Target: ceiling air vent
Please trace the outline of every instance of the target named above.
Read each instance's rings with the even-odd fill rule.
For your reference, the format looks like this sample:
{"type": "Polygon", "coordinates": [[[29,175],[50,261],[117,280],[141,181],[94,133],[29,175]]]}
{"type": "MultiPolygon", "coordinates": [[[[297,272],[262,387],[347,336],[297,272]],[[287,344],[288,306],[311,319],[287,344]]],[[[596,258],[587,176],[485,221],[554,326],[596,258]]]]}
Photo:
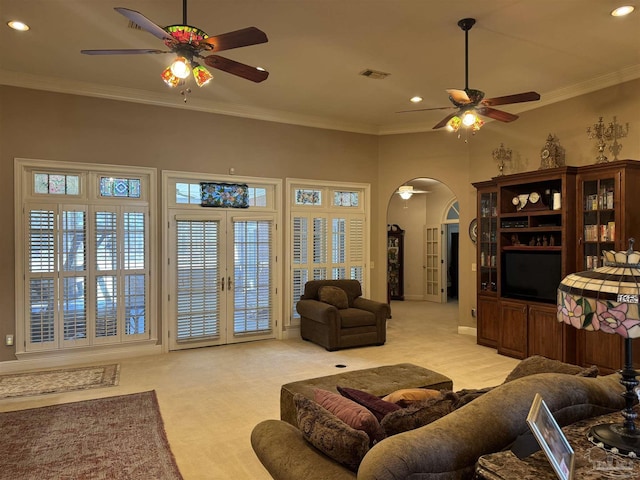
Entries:
{"type": "Polygon", "coordinates": [[[361,74],[359,75],[373,79],[377,79],[379,80],[384,79],[390,75],[390,73],[383,72],[370,69],[367,69],[359,73],[361,74]]]}

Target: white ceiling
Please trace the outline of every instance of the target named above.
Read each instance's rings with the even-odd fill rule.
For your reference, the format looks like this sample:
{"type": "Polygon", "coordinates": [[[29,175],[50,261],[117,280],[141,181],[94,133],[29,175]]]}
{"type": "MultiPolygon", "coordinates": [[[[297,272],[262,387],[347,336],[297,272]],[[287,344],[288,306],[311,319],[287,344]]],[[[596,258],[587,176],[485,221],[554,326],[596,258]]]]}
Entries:
{"type": "Polygon", "coordinates": [[[608,13],[625,0],[188,0],[188,23],[214,35],[250,26],[257,26],[267,34],[269,43],[220,52],[222,56],[269,70],[269,79],[258,84],[215,70],[215,79],[200,90],[190,78],[191,94],[185,106],[179,91],[167,88],[158,75],[171,60],[170,55],[81,56],[80,49],[141,48],[165,49],[161,41],[147,32],[128,28],[128,20],[113,10],[114,6],[135,9],[160,26],[182,23],[182,0],[0,0],[0,84],[132,100],[317,127],[376,134],[427,131],[449,112],[395,113],[401,110],[449,106],[446,88],[464,88],[464,34],[456,22],[470,16],[478,21],[469,33],[469,87],[485,91],[487,98],[534,90],[542,95],[541,101],[499,108],[516,113],[640,77],[640,10],[624,18],[613,18],[608,13]],[[14,18],[28,23],[32,30],[22,33],[11,30],[4,24],[14,18]],[[382,81],[358,75],[367,68],[392,74],[382,81]],[[416,94],[425,99],[417,108],[407,100],[416,94]]]}

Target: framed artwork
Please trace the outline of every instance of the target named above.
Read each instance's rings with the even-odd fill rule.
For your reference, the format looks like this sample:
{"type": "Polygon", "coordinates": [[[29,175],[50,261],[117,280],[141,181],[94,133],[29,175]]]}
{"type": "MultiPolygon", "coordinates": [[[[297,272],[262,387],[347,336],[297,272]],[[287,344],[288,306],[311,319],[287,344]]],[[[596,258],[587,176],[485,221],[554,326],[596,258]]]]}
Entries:
{"type": "Polygon", "coordinates": [[[249,208],[248,184],[235,184],[219,183],[201,182],[201,206],[206,207],[233,208],[249,208]]]}
{"type": "Polygon", "coordinates": [[[528,425],[546,456],[559,480],[572,480],[574,467],[574,452],[541,396],[537,392],[526,420],[528,425]]]}

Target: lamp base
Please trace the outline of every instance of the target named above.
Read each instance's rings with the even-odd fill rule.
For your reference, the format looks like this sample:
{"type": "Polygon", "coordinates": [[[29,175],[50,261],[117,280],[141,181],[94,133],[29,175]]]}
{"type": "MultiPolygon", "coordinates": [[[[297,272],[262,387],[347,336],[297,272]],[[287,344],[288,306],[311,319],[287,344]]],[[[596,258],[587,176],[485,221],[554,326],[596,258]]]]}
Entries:
{"type": "Polygon", "coordinates": [[[602,443],[605,449],[610,450],[614,448],[617,449],[619,453],[630,456],[640,458],[640,431],[630,432],[621,424],[603,424],[592,427],[588,435],[590,440],[594,443],[602,443]]]}

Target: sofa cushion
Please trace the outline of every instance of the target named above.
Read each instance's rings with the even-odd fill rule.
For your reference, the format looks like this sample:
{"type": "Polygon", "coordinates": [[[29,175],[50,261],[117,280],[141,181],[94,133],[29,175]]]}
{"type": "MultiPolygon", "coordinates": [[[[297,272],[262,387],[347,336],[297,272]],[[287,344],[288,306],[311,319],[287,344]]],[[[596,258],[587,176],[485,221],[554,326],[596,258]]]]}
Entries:
{"type": "Polygon", "coordinates": [[[338,392],[343,396],[361,405],[371,411],[378,421],[380,421],[388,414],[401,408],[400,406],[394,403],[385,401],[374,395],[364,391],[352,388],[337,386],[338,392]]]}
{"type": "Polygon", "coordinates": [[[521,361],[512,371],[507,377],[503,383],[507,383],[516,379],[539,373],[560,373],[588,377],[595,377],[599,374],[597,366],[593,366],[586,368],[576,365],[570,364],[536,355],[527,358],[521,361]]]}
{"type": "Polygon", "coordinates": [[[438,396],[424,400],[414,402],[407,407],[391,413],[384,417],[381,424],[387,436],[391,436],[400,433],[418,428],[428,424],[448,414],[454,410],[458,396],[453,392],[439,392],[438,396]]]}
{"type": "Polygon", "coordinates": [[[369,410],[355,402],[338,394],[321,389],[315,389],[315,401],[321,406],[336,416],[352,428],[363,431],[367,434],[372,445],[385,437],[384,432],[375,416],[369,410]]]}
{"type": "Polygon", "coordinates": [[[435,398],[440,396],[440,391],[435,389],[413,388],[406,388],[397,390],[381,398],[385,401],[397,404],[402,407],[405,407],[414,402],[427,400],[428,399],[435,398]]]}
{"type": "Polygon", "coordinates": [[[349,306],[348,298],[346,292],[342,288],[334,286],[321,286],[318,291],[318,297],[321,302],[327,303],[334,306],[339,309],[347,309],[349,306]]]}
{"type": "Polygon", "coordinates": [[[329,457],[355,472],[363,458],[368,451],[370,440],[365,432],[352,428],[330,412],[313,401],[300,394],[294,394],[294,402],[296,406],[298,426],[304,437],[309,443],[329,457]]]}

